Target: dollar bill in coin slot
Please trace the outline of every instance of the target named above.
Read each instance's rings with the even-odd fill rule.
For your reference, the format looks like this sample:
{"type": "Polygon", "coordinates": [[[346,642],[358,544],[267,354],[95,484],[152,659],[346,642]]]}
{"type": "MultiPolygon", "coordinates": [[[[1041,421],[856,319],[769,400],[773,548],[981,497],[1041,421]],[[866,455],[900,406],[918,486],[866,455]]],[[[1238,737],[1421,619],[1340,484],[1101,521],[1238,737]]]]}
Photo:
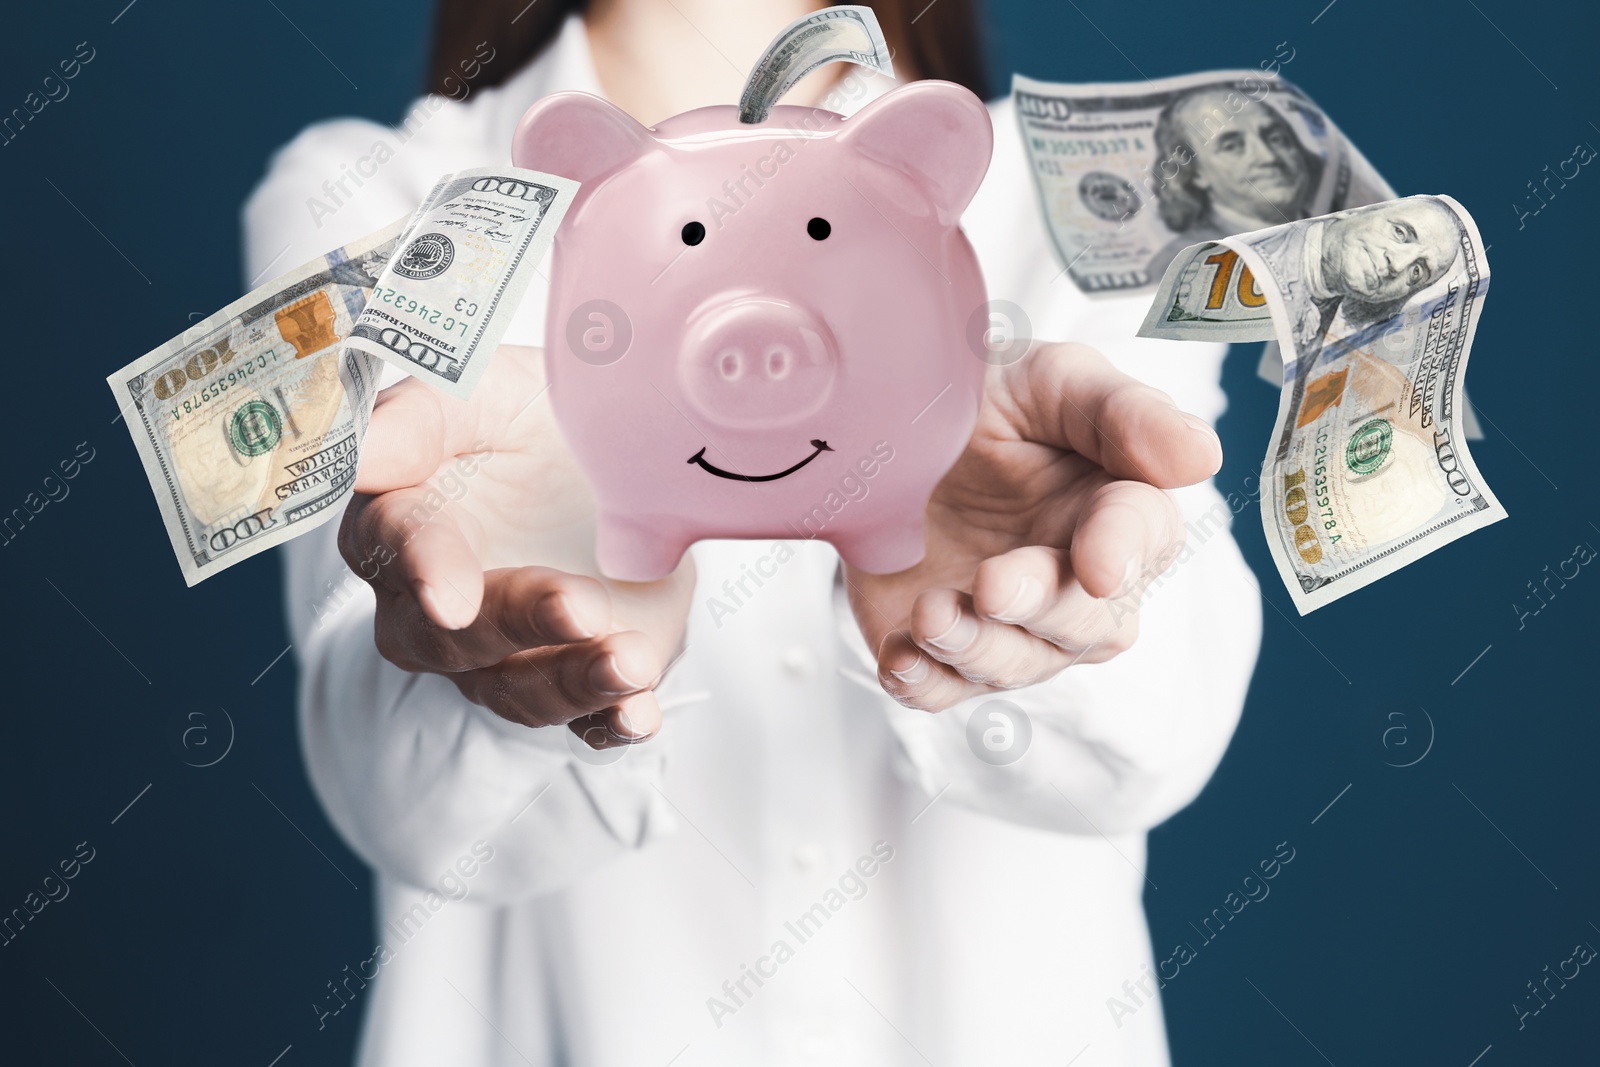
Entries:
{"type": "Polygon", "coordinates": [[[758,59],[748,77],[739,102],[739,119],[751,125],[765,121],[772,106],[808,73],[830,62],[851,62],[892,77],[892,61],[881,29],[872,8],[856,5],[831,6],[797,19],[781,31],[758,59]]]}

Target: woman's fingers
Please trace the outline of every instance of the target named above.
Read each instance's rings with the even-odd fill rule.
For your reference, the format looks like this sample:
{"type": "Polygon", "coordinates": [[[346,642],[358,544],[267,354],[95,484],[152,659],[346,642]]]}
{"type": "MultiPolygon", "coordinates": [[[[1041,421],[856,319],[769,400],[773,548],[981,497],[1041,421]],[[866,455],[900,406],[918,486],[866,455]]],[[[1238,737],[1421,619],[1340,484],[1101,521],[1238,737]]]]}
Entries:
{"type": "Polygon", "coordinates": [[[361,493],[380,493],[420,484],[434,474],[445,461],[472,448],[480,433],[483,390],[474,394],[475,399],[459,400],[446,396],[417,378],[408,378],[379,392],[363,447],[354,489],[361,493]]]}
{"type": "Polygon", "coordinates": [[[1101,662],[1125,651],[1137,637],[1138,599],[1106,600],[1090,596],[1068,574],[1052,586],[1038,607],[1015,621],[996,620],[977,607],[975,598],[951,589],[929,589],[918,596],[911,613],[909,637],[922,652],[969,681],[991,689],[1010,689],[1041,683],[1074,664],[1101,662]]]}
{"type": "Polygon", "coordinates": [[[1091,595],[1074,576],[1068,551],[1030,545],[984,561],[974,575],[973,610],[982,618],[1024,632],[1068,653],[1070,662],[1080,662],[1079,656],[1103,644],[1117,629],[1121,614],[1113,602],[1091,595]]]}
{"type": "Polygon", "coordinates": [[[971,597],[953,589],[927,589],[917,597],[911,613],[910,635],[914,643],[930,657],[950,667],[968,681],[995,688],[1014,688],[1047,679],[1067,665],[1068,660],[1061,649],[1018,627],[978,616],[971,597]]]}
{"type": "Polygon", "coordinates": [[[377,588],[414,597],[437,626],[453,630],[467,627],[477,615],[483,593],[484,577],[476,549],[455,515],[439,508],[427,492],[418,488],[405,488],[369,498],[357,496],[346,510],[339,538],[340,551],[351,570],[377,588]]]}
{"type": "Polygon", "coordinates": [[[581,741],[595,749],[607,749],[639,743],[652,737],[660,730],[662,715],[655,693],[647,690],[625,698],[614,707],[572,720],[567,726],[581,741]]]}
{"type": "Polygon", "coordinates": [[[660,726],[660,713],[654,699],[638,700],[655,684],[664,666],[647,637],[635,631],[624,631],[593,640],[517,652],[492,665],[458,674],[453,679],[464,695],[510,721],[532,727],[567,724],[598,712],[613,712],[607,720],[620,740],[635,741],[652,735],[660,726]]]}
{"type": "Polygon", "coordinates": [[[645,635],[632,631],[601,636],[611,624],[610,599],[603,586],[593,579],[543,567],[509,568],[482,573],[475,554],[451,518],[442,514],[400,536],[409,490],[401,490],[366,503],[366,514],[348,520],[340,541],[349,562],[358,553],[386,562],[375,571],[361,572],[374,584],[379,604],[374,636],[381,655],[406,670],[448,674],[467,697],[511,721],[530,726],[560,725],[586,717],[592,721],[578,732],[592,741],[594,728],[602,729],[613,743],[634,743],[651,737],[660,727],[660,710],[649,690],[665,666],[645,635]],[[399,540],[402,547],[384,556],[385,539],[399,540]]]}
{"type": "Polygon", "coordinates": [[[467,626],[456,629],[442,628],[412,591],[381,591],[376,636],[381,655],[406,669],[450,673],[490,667],[512,655],[532,649],[589,641],[606,631],[610,623],[610,603],[604,589],[595,580],[538,566],[491,571],[484,576],[481,608],[467,626]]]}
{"type": "Polygon", "coordinates": [[[513,433],[514,426],[545,387],[540,350],[521,346],[502,345],[497,349],[482,382],[469,399],[460,400],[445,395],[417,378],[408,378],[379,393],[363,447],[354,489],[362,493],[378,493],[421,484],[451,458],[488,447],[500,448],[513,433]]]}
{"type": "Polygon", "coordinates": [[[983,691],[982,687],[964,678],[951,667],[935,659],[916,645],[907,632],[896,630],[885,636],[877,656],[879,682],[886,692],[903,705],[931,712],[941,711],[962,700],[983,691]]]}
{"type": "Polygon", "coordinates": [[[1029,545],[983,561],[975,572],[973,586],[974,609],[981,617],[1011,623],[1072,653],[1088,653],[1073,662],[1100,662],[1128,648],[1137,635],[1137,615],[1148,580],[1165,570],[1183,543],[1185,531],[1172,496],[1143,482],[1115,481],[1098,486],[1074,511],[1069,528],[1058,533],[1046,531],[1046,539],[1067,549],[1029,545]]]}
{"type": "Polygon", "coordinates": [[[349,567],[374,586],[378,601],[376,639],[381,654],[404,669],[447,674],[464,695],[509,720],[530,726],[567,725],[596,747],[641,741],[657,733],[662,718],[652,688],[664,666],[650,642],[639,632],[607,633],[612,623],[610,596],[598,581],[538,566],[483,572],[481,560],[482,531],[472,516],[446,509],[424,485],[450,459],[487,448],[527,445],[528,410],[544,388],[538,350],[501,347],[482,385],[467,402],[446,397],[418,380],[406,380],[379,395],[366,440],[356,486],[359,495],[347,510],[338,542],[349,567]]]}
{"type": "Polygon", "coordinates": [[[1011,626],[1063,651],[1068,657],[1065,665],[1102,662],[1126,650],[1138,636],[1139,591],[1118,589],[1109,597],[1098,597],[1087,591],[1074,574],[1069,551],[1030,545],[984,561],[974,576],[973,607],[978,616],[1011,626]]]}
{"type": "MultiPolygon", "coordinates": [[[[1143,581],[1162,567],[1159,562],[1116,586],[1095,580],[1106,595],[1095,595],[1075,573],[1076,540],[1072,551],[1036,546],[1023,547],[984,561],[975,572],[972,595],[948,588],[925,589],[913,603],[908,630],[889,635],[880,651],[879,674],[887,692],[909,705],[935,711],[978,693],[1037,684],[1078,663],[1100,663],[1115,657],[1136,642],[1143,581]]],[[[1093,537],[1136,541],[1136,559],[1164,552],[1167,559],[1176,543],[1176,516],[1169,520],[1158,507],[1142,512],[1148,502],[1124,500],[1103,515],[1093,537]]],[[[1091,541],[1091,552],[1112,551],[1091,541]]]]}
{"type": "Polygon", "coordinates": [[[487,626],[508,645],[503,655],[537,646],[588,640],[606,632],[611,623],[610,598],[602,584],[593,578],[542,567],[496,569],[485,574],[485,590],[480,614],[472,628],[487,626]]]}
{"type": "Polygon", "coordinates": [[[452,514],[432,511],[425,492],[406,488],[374,498],[357,497],[348,510],[339,537],[340,550],[350,568],[374,586],[379,601],[374,635],[381,655],[407,670],[454,672],[490,665],[519,650],[588,639],[604,632],[610,621],[609,597],[595,580],[543,567],[510,568],[484,573],[473,545],[452,514]]]}
{"type": "Polygon", "coordinates": [[[1165,570],[1173,555],[1181,548],[1185,533],[1176,504],[1168,494],[1143,482],[1119,481],[1105,484],[1092,495],[1074,528],[1070,544],[1071,571],[1089,594],[1102,598],[1124,595],[1140,587],[1151,576],[1165,570]]]}
{"type": "Polygon", "coordinates": [[[1096,349],[1076,344],[1043,344],[1004,372],[1018,433],[1022,438],[1084,455],[1118,478],[1134,478],[1168,489],[1203,481],[1221,467],[1222,449],[1215,432],[1202,420],[1177,408],[1166,394],[1119,371],[1096,349]]]}

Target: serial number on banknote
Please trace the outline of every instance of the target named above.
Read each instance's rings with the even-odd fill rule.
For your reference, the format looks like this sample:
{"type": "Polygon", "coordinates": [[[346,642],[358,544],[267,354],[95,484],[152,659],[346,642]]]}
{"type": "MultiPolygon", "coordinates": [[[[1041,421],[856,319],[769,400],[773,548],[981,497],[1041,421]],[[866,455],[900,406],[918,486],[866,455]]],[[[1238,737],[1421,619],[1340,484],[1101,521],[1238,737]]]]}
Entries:
{"type": "Polygon", "coordinates": [[[1139,137],[1104,140],[1041,138],[1032,138],[1031,145],[1035,152],[1039,152],[1072,157],[1108,155],[1133,151],[1146,151],[1146,146],[1139,137]]]}
{"type": "MultiPolygon", "coordinates": [[[[374,290],[373,303],[389,304],[409,314],[417,315],[419,320],[428,324],[440,326],[445,333],[459,332],[465,338],[470,328],[476,324],[474,320],[456,318],[445,309],[429,308],[425,301],[420,301],[392,288],[379,287],[374,290]]],[[[461,298],[456,301],[457,309],[471,316],[476,314],[477,304],[461,298]]]]}
{"type": "MultiPolygon", "coordinates": [[[[1330,470],[1328,462],[1330,433],[1323,429],[1315,439],[1313,478],[1313,499],[1320,510],[1318,514],[1326,531],[1334,531],[1339,527],[1332,504],[1330,470]]],[[[1341,539],[1341,534],[1333,533],[1329,540],[1330,546],[1338,543],[1341,539]]]]}
{"type": "MultiPolygon", "coordinates": [[[[169,409],[175,422],[183,416],[196,413],[209,401],[219,398],[235,386],[242,385],[258,371],[278,362],[280,353],[275,349],[269,349],[230,369],[228,373],[210,382],[194,395],[184,398],[179,405],[169,409]]],[[[202,375],[207,373],[220,363],[226,363],[233,358],[233,352],[227,352],[219,359],[215,352],[209,350],[202,354],[209,360],[196,363],[200,356],[190,362],[199,366],[202,375]]],[[[172,395],[169,388],[167,396],[163,396],[164,381],[158,381],[153,391],[158,399],[166,399],[172,395]]]]}

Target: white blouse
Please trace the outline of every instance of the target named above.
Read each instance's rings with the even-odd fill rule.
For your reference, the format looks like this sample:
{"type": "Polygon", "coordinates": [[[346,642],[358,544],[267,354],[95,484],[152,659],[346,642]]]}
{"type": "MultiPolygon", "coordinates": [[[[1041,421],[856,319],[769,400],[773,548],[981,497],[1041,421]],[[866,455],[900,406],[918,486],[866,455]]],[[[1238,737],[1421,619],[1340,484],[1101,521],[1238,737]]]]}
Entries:
{"type": "MultiPolygon", "coordinates": [[[[836,586],[837,554],[823,542],[702,542],[694,550],[699,576],[685,654],[662,685],[663,733],[608,764],[579,752],[568,730],[518,727],[465,700],[444,677],[409,674],[381,659],[373,646],[373,595],[339,560],[333,522],[287,546],[287,604],[301,670],[300,726],[312,782],[335,827],[378,873],[374,951],[342,972],[338,987],[306,990],[319,1025],[347,1025],[363,1014],[360,1063],[370,1067],[763,1065],[1164,1064],[1168,1060],[1142,903],[1146,832],[1193,799],[1217,765],[1239,717],[1261,634],[1257,586],[1226,529],[1230,509],[1208,484],[1178,492],[1195,548],[1147,597],[1138,645],[1109,664],[1074,666],[1049,683],[1004,695],[1032,717],[1032,746],[1017,764],[990,767],[969,750],[965,727],[980,699],[932,716],[898,706],[875,685],[875,665],[836,586]],[[748,567],[770,577],[729,616],[722,584],[748,567]]],[[[499,88],[471,89],[463,102],[425,96],[398,129],[351,119],[314,124],[278,153],[244,211],[248,276],[258,281],[407,215],[441,172],[508,161],[511,130],[529,104],[558,89],[600,92],[582,22],[574,16],[546,52],[499,88]]],[[[995,160],[964,221],[993,297],[1021,305],[1040,338],[1084,340],[1207,419],[1221,414],[1221,346],[1135,339],[1145,299],[1086,300],[1053,261],[1010,101],[993,104],[995,160]]],[[[505,341],[541,345],[548,290],[536,277],[505,341]]]]}

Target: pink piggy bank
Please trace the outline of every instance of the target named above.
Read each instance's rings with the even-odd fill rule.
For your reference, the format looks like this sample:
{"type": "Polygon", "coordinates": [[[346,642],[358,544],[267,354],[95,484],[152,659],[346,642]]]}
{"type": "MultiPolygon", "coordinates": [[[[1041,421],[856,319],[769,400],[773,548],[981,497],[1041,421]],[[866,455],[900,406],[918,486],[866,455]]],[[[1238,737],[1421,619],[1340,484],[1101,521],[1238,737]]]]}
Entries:
{"type": "Polygon", "coordinates": [[[671,573],[692,541],[703,538],[822,538],[863,571],[889,573],[915,565],[924,555],[923,516],[931,491],[963,451],[976,421],[986,362],[971,338],[975,314],[988,328],[983,277],[958,221],[989,165],[993,136],[987,110],[971,92],[950,83],[922,81],[895,88],[847,120],[828,110],[778,105],[760,124],[741,124],[734,105],[696,109],[647,129],[604,100],[580,92],[548,96],[525,113],[514,136],[513,163],[574,178],[583,185],[554,242],[546,341],[547,371],[555,417],[596,492],[596,559],[603,574],[618,580],[649,581],[671,573]]]}

